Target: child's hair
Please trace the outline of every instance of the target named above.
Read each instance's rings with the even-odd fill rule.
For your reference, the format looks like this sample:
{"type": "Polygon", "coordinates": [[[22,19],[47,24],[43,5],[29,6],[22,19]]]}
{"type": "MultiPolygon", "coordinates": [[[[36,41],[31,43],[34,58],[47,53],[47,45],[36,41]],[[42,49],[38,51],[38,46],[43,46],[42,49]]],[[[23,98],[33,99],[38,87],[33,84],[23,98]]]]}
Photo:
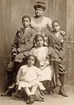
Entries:
{"type": "Polygon", "coordinates": [[[27,15],[25,15],[22,17],[22,21],[25,19],[23,18],[27,18],[31,23],[31,17],[27,15]]]}
{"type": "Polygon", "coordinates": [[[39,63],[38,58],[34,55],[31,54],[27,56],[27,62],[28,60],[31,56],[34,57],[34,66],[39,67],[40,64],[39,63]]]}
{"type": "Polygon", "coordinates": [[[35,42],[37,42],[38,37],[41,37],[43,40],[44,42],[44,38],[43,35],[39,34],[37,34],[34,39],[35,42]]]}
{"type": "Polygon", "coordinates": [[[52,23],[52,27],[54,23],[58,23],[60,25],[59,21],[58,20],[54,20],[52,23]]]}
{"type": "MultiPolygon", "coordinates": [[[[43,43],[44,41],[44,36],[40,34],[36,34],[36,36],[34,38],[33,43],[33,47],[37,47],[37,41],[38,37],[41,37],[43,39],[43,43]]],[[[43,44],[44,47],[44,43],[43,44]]]]}
{"type": "Polygon", "coordinates": [[[34,55],[31,54],[27,56],[27,62],[28,60],[31,56],[34,57],[34,61],[36,62],[36,59],[34,55]]]}

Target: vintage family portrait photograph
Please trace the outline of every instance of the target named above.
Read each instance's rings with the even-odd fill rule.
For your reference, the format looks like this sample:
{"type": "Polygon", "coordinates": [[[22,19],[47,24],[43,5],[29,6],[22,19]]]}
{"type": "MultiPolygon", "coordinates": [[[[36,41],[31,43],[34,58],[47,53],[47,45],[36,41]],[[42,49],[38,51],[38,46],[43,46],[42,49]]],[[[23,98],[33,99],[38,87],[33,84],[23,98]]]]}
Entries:
{"type": "Polygon", "coordinates": [[[28,104],[39,105],[74,105],[74,0],[0,0],[0,105],[24,105],[28,104]]]}

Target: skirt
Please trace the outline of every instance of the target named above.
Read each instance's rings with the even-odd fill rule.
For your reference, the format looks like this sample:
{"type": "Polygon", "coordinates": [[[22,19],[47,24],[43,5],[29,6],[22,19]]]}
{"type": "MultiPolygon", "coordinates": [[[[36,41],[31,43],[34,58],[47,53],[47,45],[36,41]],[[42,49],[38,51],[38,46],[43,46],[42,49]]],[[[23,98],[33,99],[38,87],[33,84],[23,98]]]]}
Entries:
{"type": "Polygon", "coordinates": [[[47,80],[51,81],[53,76],[53,70],[52,66],[48,66],[46,67],[42,70],[42,74],[39,78],[39,81],[43,81],[47,80]]]}
{"type": "Polygon", "coordinates": [[[45,89],[41,82],[40,82],[36,80],[35,80],[31,82],[20,81],[18,85],[18,90],[21,90],[22,86],[24,88],[29,87],[29,88],[35,85],[39,86],[41,90],[45,90],[45,89]]]}

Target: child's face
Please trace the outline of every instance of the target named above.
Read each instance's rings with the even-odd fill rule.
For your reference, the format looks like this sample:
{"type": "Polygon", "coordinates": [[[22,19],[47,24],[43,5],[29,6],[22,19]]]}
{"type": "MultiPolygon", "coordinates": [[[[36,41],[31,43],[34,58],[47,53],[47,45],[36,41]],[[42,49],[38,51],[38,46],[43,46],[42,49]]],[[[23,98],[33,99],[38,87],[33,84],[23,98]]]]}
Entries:
{"type": "Polygon", "coordinates": [[[42,47],[44,42],[42,37],[38,37],[37,40],[36,44],[37,44],[38,47],[42,47]]]}
{"type": "Polygon", "coordinates": [[[28,66],[33,66],[35,62],[35,58],[32,56],[31,55],[28,59],[28,66]]]}
{"type": "Polygon", "coordinates": [[[44,12],[42,8],[36,8],[35,11],[35,15],[39,17],[40,16],[42,16],[44,12]]]}
{"type": "Polygon", "coordinates": [[[28,18],[24,18],[22,21],[23,27],[26,28],[30,25],[30,20],[28,18]]]}
{"type": "Polygon", "coordinates": [[[54,32],[58,32],[60,29],[60,25],[56,22],[54,22],[52,26],[54,32]]]}

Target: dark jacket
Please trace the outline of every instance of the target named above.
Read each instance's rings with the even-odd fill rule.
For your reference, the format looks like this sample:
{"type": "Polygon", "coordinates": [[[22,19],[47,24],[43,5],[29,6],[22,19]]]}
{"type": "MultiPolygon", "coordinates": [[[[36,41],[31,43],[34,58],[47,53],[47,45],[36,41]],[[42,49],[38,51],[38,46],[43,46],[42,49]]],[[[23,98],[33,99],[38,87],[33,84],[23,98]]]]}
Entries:
{"type": "Polygon", "coordinates": [[[65,64],[64,60],[65,56],[65,49],[66,41],[66,37],[65,32],[61,31],[59,31],[59,33],[58,37],[56,36],[54,32],[52,32],[49,36],[49,53],[50,51],[51,53],[51,60],[54,61],[59,61],[59,73],[65,73],[66,72],[65,68],[65,64]],[[54,49],[52,51],[52,53],[50,48],[54,49]]]}
{"type": "Polygon", "coordinates": [[[62,59],[63,59],[65,51],[66,37],[65,32],[61,31],[60,30],[59,35],[60,36],[56,37],[54,32],[53,31],[49,37],[49,46],[53,48],[56,54],[62,59]]]}
{"type": "Polygon", "coordinates": [[[15,38],[13,43],[12,46],[11,51],[12,49],[12,56],[15,52],[16,55],[15,60],[17,56],[21,58],[22,57],[21,54],[25,55],[26,57],[28,55],[30,50],[33,46],[33,40],[35,36],[35,31],[31,28],[29,27],[25,32],[23,28],[21,28],[18,30],[17,30],[15,38]]]}

